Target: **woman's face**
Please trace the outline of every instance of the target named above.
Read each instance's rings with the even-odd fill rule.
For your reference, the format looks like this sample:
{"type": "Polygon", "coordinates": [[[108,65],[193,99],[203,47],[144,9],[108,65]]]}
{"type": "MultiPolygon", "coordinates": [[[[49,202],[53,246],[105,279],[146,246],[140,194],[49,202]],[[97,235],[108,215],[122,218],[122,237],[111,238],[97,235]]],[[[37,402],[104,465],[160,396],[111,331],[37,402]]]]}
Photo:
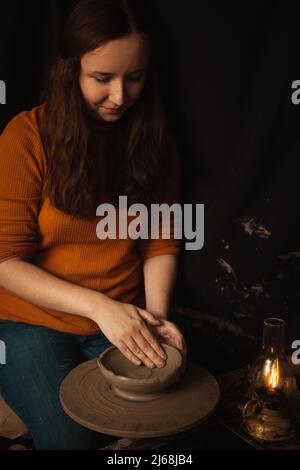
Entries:
{"type": "Polygon", "coordinates": [[[112,122],[120,119],[127,109],[134,105],[140,96],[144,86],[146,78],[146,71],[149,61],[149,47],[147,41],[141,34],[134,33],[126,37],[109,42],[91,52],[84,55],[81,59],[81,68],[79,82],[83,97],[93,115],[107,122],[112,122]]]}

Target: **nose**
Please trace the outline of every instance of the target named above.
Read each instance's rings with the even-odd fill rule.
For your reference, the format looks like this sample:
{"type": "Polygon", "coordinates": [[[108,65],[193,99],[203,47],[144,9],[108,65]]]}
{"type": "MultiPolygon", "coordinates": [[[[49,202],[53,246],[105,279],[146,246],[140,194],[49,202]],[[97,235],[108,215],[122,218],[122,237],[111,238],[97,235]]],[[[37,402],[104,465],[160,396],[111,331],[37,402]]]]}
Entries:
{"type": "Polygon", "coordinates": [[[125,93],[124,88],[124,84],[123,80],[116,80],[111,84],[110,93],[110,101],[117,107],[121,107],[124,103],[124,95],[125,93]]]}

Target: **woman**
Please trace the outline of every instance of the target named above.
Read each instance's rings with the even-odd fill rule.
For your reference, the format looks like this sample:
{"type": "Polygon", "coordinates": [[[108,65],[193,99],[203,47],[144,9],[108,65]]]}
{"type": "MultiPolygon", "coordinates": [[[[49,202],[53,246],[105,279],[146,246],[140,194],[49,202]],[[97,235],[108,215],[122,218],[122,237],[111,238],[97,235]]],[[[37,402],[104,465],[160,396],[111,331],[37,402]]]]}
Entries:
{"type": "Polygon", "coordinates": [[[141,202],[148,206],[154,202],[175,202],[178,196],[178,174],[175,148],[167,132],[156,84],[149,16],[138,0],[80,0],[67,18],[61,37],[59,55],[52,69],[45,102],[32,110],[21,113],[10,122],[0,137],[0,214],[2,226],[0,236],[0,337],[7,346],[7,364],[0,369],[1,392],[8,403],[28,426],[37,449],[89,449],[97,447],[97,434],[76,424],[63,412],[58,397],[60,384],[71,369],[83,361],[96,357],[112,343],[134,364],[158,368],[164,364],[165,354],[160,342],[166,341],[185,352],[184,338],[176,326],[166,319],[176,274],[179,245],[174,239],[164,240],[99,239],[96,234],[96,210],[100,203],[112,202],[117,207],[118,195],[126,195],[129,203],[141,202]]]}

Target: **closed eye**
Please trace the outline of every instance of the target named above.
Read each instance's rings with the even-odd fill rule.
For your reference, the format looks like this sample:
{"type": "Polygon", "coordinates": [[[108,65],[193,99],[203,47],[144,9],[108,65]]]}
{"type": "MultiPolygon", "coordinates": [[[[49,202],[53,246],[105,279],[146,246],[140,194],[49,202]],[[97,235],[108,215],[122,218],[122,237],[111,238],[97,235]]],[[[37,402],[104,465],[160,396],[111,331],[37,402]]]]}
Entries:
{"type": "MultiPolygon", "coordinates": [[[[127,80],[133,82],[137,82],[141,81],[144,77],[144,74],[140,74],[138,75],[127,76],[126,79],[127,80]]],[[[111,77],[107,77],[103,78],[93,77],[98,83],[109,83],[109,82],[111,79],[111,77]]]]}
{"type": "Polygon", "coordinates": [[[94,77],[95,80],[100,83],[108,83],[110,80],[109,76],[108,78],[104,78],[102,79],[94,77]]]}

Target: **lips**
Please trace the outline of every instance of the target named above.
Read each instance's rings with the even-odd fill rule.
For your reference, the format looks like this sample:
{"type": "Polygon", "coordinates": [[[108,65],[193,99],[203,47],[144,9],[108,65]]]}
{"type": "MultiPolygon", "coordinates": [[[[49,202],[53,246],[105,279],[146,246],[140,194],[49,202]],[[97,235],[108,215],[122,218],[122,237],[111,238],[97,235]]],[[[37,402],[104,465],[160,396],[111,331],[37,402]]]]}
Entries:
{"type": "Polygon", "coordinates": [[[109,108],[103,107],[105,110],[113,112],[120,112],[122,108],[109,108]]]}

